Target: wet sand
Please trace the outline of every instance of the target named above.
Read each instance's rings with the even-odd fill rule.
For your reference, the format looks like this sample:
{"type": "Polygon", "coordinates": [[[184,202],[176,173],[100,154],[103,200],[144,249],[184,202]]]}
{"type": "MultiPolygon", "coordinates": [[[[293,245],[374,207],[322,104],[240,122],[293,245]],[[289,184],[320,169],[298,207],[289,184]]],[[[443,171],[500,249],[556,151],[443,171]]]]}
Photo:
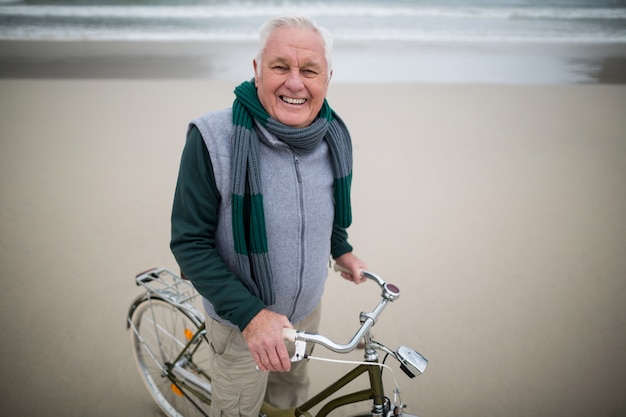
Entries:
{"type": "MultiPolygon", "coordinates": [[[[339,84],[331,86],[329,101],[352,130],[355,152],[353,245],[372,270],[400,287],[403,296],[389,307],[374,329],[376,338],[394,347],[401,344],[416,348],[431,361],[425,374],[411,381],[392,363],[410,413],[425,416],[558,416],[625,415],[626,378],[626,256],[626,87],[609,85],[500,86],[499,85],[339,84]]],[[[187,121],[204,112],[230,105],[233,83],[198,80],[42,80],[0,80],[0,263],[2,267],[0,369],[4,377],[0,385],[6,415],[59,416],[158,416],[133,364],[125,324],[128,305],[139,292],[132,281],[135,273],[153,266],[176,267],[168,248],[170,207],[187,121]]],[[[332,274],[324,298],[323,331],[340,342],[347,342],[358,323],[358,311],[372,309],[380,292],[372,285],[354,286],[332,274]]],[[[347,367],[314,362],[315,389],[347,367]]]]}
{"type": "MultiPolygon", "coordinates": [[[[341,41],[336,43],[333,54],[334,82],[345,84],[387,84],[410,83],[548,85],[558,84],[626,84],[626,44],[558,44],[544,43],[394,42],[379,41],[366,43],[341,41]]],[[[256,52],[256,44],[248,42],[204,42],[164,41],[160,42],[106,41],[0,41],[0,79],[189,79],[236,82],[252,77],[252,59],[256,52]]]]}

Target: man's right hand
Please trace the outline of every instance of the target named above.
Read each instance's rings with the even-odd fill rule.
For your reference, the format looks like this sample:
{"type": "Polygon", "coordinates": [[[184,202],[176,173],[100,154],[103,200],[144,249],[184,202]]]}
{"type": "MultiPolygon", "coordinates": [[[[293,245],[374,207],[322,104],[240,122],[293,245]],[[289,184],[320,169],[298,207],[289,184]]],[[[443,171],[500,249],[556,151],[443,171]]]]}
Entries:
{"type": "Polygon", "coordinates": [[[283,339],[282,332],[283,328],[293,328],[287,317],[273,312],[267,309],[263,309],[251,320],[242,332],[244,338],[252,355],[260,370],[264,371],[283,372],[289,371],[291,367],[291,362],[283,339]]]}

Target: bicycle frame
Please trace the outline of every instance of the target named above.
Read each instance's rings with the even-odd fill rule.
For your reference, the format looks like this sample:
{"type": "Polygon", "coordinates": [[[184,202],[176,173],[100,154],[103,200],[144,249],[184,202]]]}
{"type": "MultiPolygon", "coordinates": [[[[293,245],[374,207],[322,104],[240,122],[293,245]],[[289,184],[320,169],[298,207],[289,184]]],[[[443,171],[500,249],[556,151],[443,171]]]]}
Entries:
{"type": "MultiPolygon", "coordinates": [[[[323,390],[300,406],[295,408],[293,415],[297,416],[304,415],[310,415],[308,411],[354,380],[361,375],[365,373],[369,373],[370,387],[371,388],[343,395],[328,402],[324,405],[316,415],[316,417],[324,417],[337,408],[350,404],[370,400],[374,400],[374,406],[372,411],[372,415],[381,415],[383,410],[384,397],[381,371],[380,367],[374,364],[370,365],[360,364],[323,390]]],[[[267,413],[268,417],[273,417],[272,414],[267,413]]]]}

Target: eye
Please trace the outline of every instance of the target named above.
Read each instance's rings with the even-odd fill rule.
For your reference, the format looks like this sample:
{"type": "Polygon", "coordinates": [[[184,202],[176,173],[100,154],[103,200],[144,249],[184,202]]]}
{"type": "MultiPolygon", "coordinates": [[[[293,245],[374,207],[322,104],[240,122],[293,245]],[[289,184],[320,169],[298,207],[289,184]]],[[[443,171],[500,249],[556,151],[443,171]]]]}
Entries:
{"type": "Polygon", "coordinates": [[[271,67],[272,71],[278,74],[285,74],[289,71],[287,67],[282,65],[275,65],[271,67]]]}
{"type": "Polygon", "coordinates": [[[302,72],[303,75],[308,78],[316,77],[319,74],[318,71],[316,71],[312,69],[303,69],[302,72]]]}

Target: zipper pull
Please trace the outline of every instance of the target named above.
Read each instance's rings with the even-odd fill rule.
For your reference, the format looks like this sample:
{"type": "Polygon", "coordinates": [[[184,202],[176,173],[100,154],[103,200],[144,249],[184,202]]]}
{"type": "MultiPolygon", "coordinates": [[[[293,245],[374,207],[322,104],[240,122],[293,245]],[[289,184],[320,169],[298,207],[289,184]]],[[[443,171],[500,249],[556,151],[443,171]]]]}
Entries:
{"type": "Polygon", "coordinates": [[[294,160],[296,172],[299,184],[300,183],[302,183],[302,181],[299,164],[299,158],[298,154],[294,154],[294,160]]]}

